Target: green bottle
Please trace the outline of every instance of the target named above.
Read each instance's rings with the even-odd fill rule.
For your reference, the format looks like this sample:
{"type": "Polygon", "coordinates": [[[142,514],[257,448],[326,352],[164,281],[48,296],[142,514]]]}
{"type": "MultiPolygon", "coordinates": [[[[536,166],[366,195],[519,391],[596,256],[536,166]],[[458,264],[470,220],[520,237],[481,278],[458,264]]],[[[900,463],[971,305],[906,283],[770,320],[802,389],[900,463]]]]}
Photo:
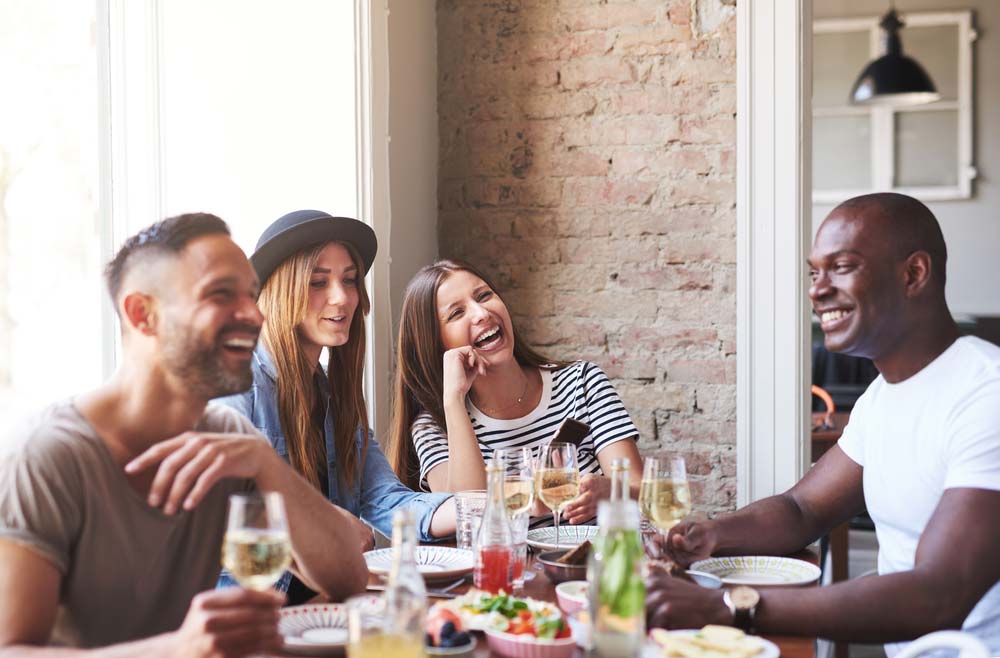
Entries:
{"type": "Polygon", "coordinates": [[[619,464],[612,464],[612,499],[598,505],[598,520],[599,532],[590,555],[588,566],[590,609],[592,624],[592,647],[600,658],[631,658],[640,655],[645,637],[645,588],[642,576],[645,556],[639,533],[639,506],[629,498],[627,460],[623,467],[619,464]]]}

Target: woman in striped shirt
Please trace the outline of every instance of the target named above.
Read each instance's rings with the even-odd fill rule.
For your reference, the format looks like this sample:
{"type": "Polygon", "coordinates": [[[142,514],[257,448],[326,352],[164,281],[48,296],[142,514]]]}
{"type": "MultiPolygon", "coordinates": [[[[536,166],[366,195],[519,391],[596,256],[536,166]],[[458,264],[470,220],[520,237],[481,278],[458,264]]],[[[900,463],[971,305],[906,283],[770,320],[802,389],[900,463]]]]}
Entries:
{"type": "Polygon", "coordinates": [[[571,524],[593,519],[598,501],[608,497],[611,483],[603,474],[615,458],[629,458],[636,492],[641,475],[640,457],[635,442],[638,432],[611,383],[597,365],[583,361],[564,363],[547,359],[523,342],[513,326],[509,310],[486,277],[468,264],[443,259],[420,270],[409,284],[404,297],[398,342],[395,404],[388,456],[399,477],[412,487],[436,492],[486,488],[485,462],[497,448],[532,447],[535,456],[567,417],[590,425],[590,432],[578,445],[582,494],[562,512],[571,524]]]}

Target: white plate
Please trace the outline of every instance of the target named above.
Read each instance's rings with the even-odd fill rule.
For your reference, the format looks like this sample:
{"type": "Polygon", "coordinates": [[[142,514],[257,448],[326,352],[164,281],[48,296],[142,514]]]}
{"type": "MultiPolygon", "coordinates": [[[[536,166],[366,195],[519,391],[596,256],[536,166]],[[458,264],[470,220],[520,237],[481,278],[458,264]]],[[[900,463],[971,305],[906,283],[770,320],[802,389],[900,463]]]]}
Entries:
{"type": "MultiPolygon", "coordinates": [[[[761,650],[751,658],[779,658],[780,652],[778,646],[768,640],[758,636],[747,636],[753,639],[758,640],[761,644],[761,650]]],[[[642,658],[662,658],[664,654],[659,646],[652,639],[648,639],[642,651],[642,658]]],[[[691,635],[700,631],[696,629],[690,630],[680,630],[670,631],[671,634],[676,634],[691,635]]]]}
{"type": "MultiPolygon", "coordinates": [[[[468,550],[441,546],[418,546],[414,556],[418,567],[425,580],[430,581],[453,580],[458,577],[472,572],[474,567],[474,557],[472,551],[468,550]]],[[[364,555],[370,572],[379,575],[387,575],[391,569],[392,551],[391,547],[366,552],[364,555]]]]}
{"type": "Polygon", "coordinates": [[[284,650],[301,655],[320,656],[331,655],[343,652],[348,643],[347,616],[346,606],[342,604],[315,604],[283,608],[280,613],[279,629],[284,637],[284,650]]]}
{"type": "Polygon", "coordinates": [[[724,585],[779,586],[793,586],[810,584],[819,579],[821,572],[817,566],[805,561],[789,558],[770,556],[736,556],[711,558],[693,563],[689,568],[718,576],[724,585]]]}
{"type": "MultiPolygon", "coordinates": [[[[566,525],[559,528],[559,549],[569,549],[577,546],[587,540],[592,540],[598,535],[598,527],[591,525],[566,525]]],[[[527,544],[537,551],[543,551],[556,550],[555,537],[555,527],[544,527],[531,530],[527,533],[527,544]]]]}

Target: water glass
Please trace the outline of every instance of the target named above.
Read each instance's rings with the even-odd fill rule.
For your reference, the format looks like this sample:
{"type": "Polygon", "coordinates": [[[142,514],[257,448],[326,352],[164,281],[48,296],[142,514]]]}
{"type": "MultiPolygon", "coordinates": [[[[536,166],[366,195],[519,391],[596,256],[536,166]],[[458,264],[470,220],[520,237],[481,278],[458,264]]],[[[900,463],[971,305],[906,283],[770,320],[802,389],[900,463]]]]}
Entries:
{"type": "Polygon", "coordinates": [[[510,521],[512,533],[513,548],[514,572],[513,585],[515,590],[522,589],[525,581],[525,572],[527,565],[527,555],[528,551],[527,534],[529,526],[530,516],[527,512],[514,516],[510,521]]]}
{"type": "Polygon", "coordinates": [[[456,541],[458,548],[471,550],[474,542],[476,527],[481,520],[486,504],[486,490],[467,490],[456,492],[454,496],[456,509],[456,541]]]}

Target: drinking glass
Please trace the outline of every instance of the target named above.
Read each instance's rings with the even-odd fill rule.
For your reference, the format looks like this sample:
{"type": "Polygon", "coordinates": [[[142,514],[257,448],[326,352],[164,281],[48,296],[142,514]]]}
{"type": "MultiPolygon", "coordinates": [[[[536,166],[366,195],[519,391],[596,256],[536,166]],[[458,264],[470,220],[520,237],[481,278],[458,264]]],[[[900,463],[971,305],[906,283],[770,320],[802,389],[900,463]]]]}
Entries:
{"type": "Polygon", "coordinates": [[[526,512],[530,509],[534,499],[533,475],[534,471],[534,461],[531,448],[498,449],[494,453],[494,458],[504,471],[504,496],[508,517],[512,520],[519,515],[526,512]]]}
{"type": "Polygon", "coordinates": [[[486,502],[486,490],[466,490],[456,492],[454,496],[456,509],[456,541],[458,548],[470,550],[473,545],[479,522],[483,514],[486,502]]]}
{"type": "Polygon", "coordinates": [[[347,649],[347,658],[424,658],[424,649],[422,615],[423,610],[401,609],[394,609],[390,602],[385,596],[374,597],[368,593],[349,598],[346,603],[348,616],[348,629],[349,643],[347,649]]]}
{"type": "Polygon", "coordinates": [[[230,496],[227,519],[227,526],[222,549],[222,565],[244,588],[261,591],[271,588],[290,566],[292,554],[284,503],[280,493],[270,493],[248,495],[236,494],[230,496]]]}
{"type": "Polygon", "coordinates": [[[643,516],[656,527],[662,536],[681,520],[691,513],[691,499],[684,458],[677,456],[670,457],[658,456],[645,457],[640,490],[639,503],[643,516]]]}
{"type": "Polygon", "coordinates": [[[494,458],[504,471],[504,494],[505,504],[512,531],[513,541],[514,574],[513,581],[515,589],[522,589],[525,578],[524,571],[527,559],[527,533],[530,517],[529,511],[534,500],[534,458],[530,447],[499,449],[494,452],[494,458]]]}
{"type": "Polygon", "coordinates": [[[579,495],[580,479],[576,446],[570,443],[552,442],[542,448],[535,474],[535,490],[539,500],[552,511],[555,530],[555,547],[559,550],[559,518],[563,508],[579,495]]]}
{"type": "Polygon", "coordinates": [[[526,572],[528,547],[527,540],[527,533],[529,528],[530,514],[522,513],[510,520],[513,546],[513,586],[516,591],[523,588],[525,580],[530,579],[534,575],[526,572]]]}

